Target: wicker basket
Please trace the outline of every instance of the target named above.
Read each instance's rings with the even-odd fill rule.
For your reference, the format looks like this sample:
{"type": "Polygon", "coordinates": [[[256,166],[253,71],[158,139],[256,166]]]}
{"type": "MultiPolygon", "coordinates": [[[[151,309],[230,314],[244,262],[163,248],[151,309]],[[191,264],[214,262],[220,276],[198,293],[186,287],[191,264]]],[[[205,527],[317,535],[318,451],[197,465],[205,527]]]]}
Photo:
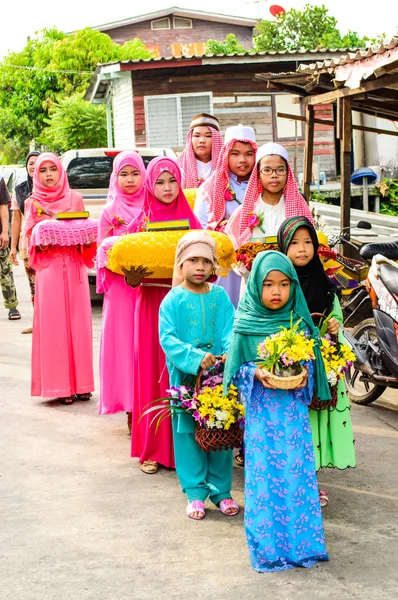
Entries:
{"type": "Polygon", "coordinates": [[[317,411],[327,409],[335,409],[338,401],[337,386],[333,386],[335,387],[330,387],[331,395],[331,400],[321,401],[314,395],[308,409],[317,411]]]}
{"type": "Polygon", "coordinates": [[[306,371],[303,367],[301,371],[298,375],[284,377],[278,376],[271,372],[267,377],[268,383],[278,389],[293,390],[297,388],[302,382],[306,372],[306,371]]]}
{"type": "Polygon", "coordinates": [[[242,443],[243,435],[243,429],[238,423],[234,423],[228,430],[220,429],[209,429],[204,426],[197,425],[196,429],[195,438],[200,447],[206,452],[227,449],[240,448],[242,443]]]}
{"type": "MultiPolygon", "coordinates": [[[[240,448],[243,440],[243,429],[239,423],[234,423],[228,430],[220,429],[210,429],[203,425],[197,424],[195,436],[196,441],[201,448],[206,452],[227,449],[240,448]]],[[[203,375],[206,371],[202,369],[196,377],[195,392],[198,393],[200,389],[203,375]]],[[[215,357],[219,360],[223,359],[220,355],[215,357]]]]}

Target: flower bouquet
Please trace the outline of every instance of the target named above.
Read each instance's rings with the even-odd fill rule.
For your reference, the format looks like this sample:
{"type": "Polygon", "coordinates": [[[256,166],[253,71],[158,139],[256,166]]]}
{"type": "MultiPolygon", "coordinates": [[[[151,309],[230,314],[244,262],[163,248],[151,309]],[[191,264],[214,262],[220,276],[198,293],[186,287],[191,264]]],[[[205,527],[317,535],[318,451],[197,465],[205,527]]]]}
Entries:
{"type": "Polygon", "coordinates": [[[296,389],[302,382],[305,375],[304,362],[315,360],[314,349],[314,340],[309,337],[304,331],[299,331],[300,320],[294,325],[291,318],[290,328],[282,328],[279,332],[268,337],[258,345],[258,353],[259,359],[254,363],[258,366],[263,369],[268,373],[267,380],[270,384],[279,389],[296,389]]]}
{"type": "Polygon", "coordinates": [[[168,397],[161,400],[161,405],[157,399],[154,406],[147,409],[142,416],[157,411],[150,424],[156,422],[157,429],[163,420],[174,414],[191,414],[196,424],[196,430],[195,437],[198,444],[205,452],[231,448],[240,447],[242,441],[244,418],[244,406],[239,401],[237,388],[231,384],[226,397],[223,393],[223,376],[224,364],[218,361],[215,366],[199,373],[195,385],[182,385],[178,387],[172,387],[168,392],[168,397]]]}
{"type": "Polygon", "coordinates": [[[337,387],[340,380],[344,378],[344,374],[352,365],[356,358],[355,354],[351,350],[348,345],[339,342],[337,338],[326,333],[322,338],[321,354],[332,396],[331,400],[327,401],[321,401],[314,395],[309,408],[313,410],[320,410],[328,408],[336,408],[338,400],[337,391],[337,387]]]}
{"type": "Polygon", "coordinates": [[[272,250],[278,250],[277,242],[275,237],[275,242],[272,241],[268,242],[248,242],[242,245],[236,252],[236,258],[239,263],[245,267],[249,271],[251,271],[253,262],[258,253],[265,251],[272,250]]]}

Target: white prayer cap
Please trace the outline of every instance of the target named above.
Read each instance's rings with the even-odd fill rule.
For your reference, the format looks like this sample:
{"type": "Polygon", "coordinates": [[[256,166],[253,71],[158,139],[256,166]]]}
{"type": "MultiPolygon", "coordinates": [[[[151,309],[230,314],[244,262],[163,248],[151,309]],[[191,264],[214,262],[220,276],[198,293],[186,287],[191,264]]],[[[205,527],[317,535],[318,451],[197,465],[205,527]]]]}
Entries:
{"type": "Polygon", "coordinates": [[[278,155],[285,159],[288,163],[288,153],[286,149],[282,146],[274,142],[270,142],[261,146],[258,150],[256,154],[256,165],[263,157],[271,155],[278,155]]]}
{"type": "Polygon", "coordinates": [[[243,126],[242,124],[238,124],[240,125],[228,127],[225,131],[224,140],[224,144],[230,143],[229,142],[234,139],[237,140],[249,140],[253,142],[256,141],[254,129],[248,126],[243,126]]]}

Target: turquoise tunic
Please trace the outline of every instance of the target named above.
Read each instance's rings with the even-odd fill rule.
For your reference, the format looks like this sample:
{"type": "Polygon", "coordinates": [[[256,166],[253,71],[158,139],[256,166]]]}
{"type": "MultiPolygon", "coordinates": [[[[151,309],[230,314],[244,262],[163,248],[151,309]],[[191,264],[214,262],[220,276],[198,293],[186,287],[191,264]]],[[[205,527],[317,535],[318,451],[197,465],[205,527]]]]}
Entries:
{"type": "MultiPolygon", "coordinates": [[[[205,294],[197,294],[178,286],[170,291],[161,304],[159,316],[159,327],[160,343],[165,353],[171,386],[179,387],[189,377],[194,382],[205,354],[209,352],[215,355],[221,355],[228,351],[234,316],[234,308],[224,289],[218,286],[210,286],[210,291],[205,294]]],[[[183,491],[188,497],[189,502],[196,500],[204,501],[208,496],[215,505],[229,496],[232,482],[232,450],[205,453],[195,441],[195,423],[191,415],[179,415],[173,416],[173,428],[176,469],[183,491]]]]}

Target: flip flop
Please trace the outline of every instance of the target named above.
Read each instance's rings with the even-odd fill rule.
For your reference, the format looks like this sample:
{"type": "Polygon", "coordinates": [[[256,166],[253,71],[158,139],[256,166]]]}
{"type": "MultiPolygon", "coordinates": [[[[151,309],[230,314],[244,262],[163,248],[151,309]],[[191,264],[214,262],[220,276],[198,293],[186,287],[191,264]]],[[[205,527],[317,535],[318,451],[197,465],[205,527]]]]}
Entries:
{"type": "Polygon", "coordinates": [[[197,520],[202,520],[205,516],[206,512],[205,514],[204,502],[196,500],[189,503],[188,504],[186,510],[187,515],[190,519],[197,520]],[[196,513],[200,513],[201,516],[192,516],[196,513]]]}
{"type": "Polygon", "coordinates": [[[320,504],[321,508],[325,508],[327,507],[329,502],[328,497],[328,492],[325,490],[319,490],[319,496],[320,504]]]}
{"type": "Polygon", "coordinates": [[[74,397],[72,396],[70,397],[63,397],[59,398],[60,405],[61,404],[66,405],[70,405],[74,403],[74,397]]]}
{"type": "Polygon", "coordinates": [[[239,507],[235,500],[231,498],[228,498],[221,500],[218,506],[223,515],[230,516],[234,516],[239,513],[239,507]],[[234,510],[234,512],[227,512],[230,508],[234,510]]]}
{"type": "Polygon", "coordinates": [[[77,401],[78,400],[83,401],[87,401],[91,399],[92,395],[91,393],[83,393],[81,394],[76,394],[77,401]]]}
{"type": "Polygon", "coordinates": [[[17,320],[21,319],[21,316],[19,312],[16,308],[11,308],[13,309],[9,309],[8,315],[8,319],[11,320],[17,320]]]}

